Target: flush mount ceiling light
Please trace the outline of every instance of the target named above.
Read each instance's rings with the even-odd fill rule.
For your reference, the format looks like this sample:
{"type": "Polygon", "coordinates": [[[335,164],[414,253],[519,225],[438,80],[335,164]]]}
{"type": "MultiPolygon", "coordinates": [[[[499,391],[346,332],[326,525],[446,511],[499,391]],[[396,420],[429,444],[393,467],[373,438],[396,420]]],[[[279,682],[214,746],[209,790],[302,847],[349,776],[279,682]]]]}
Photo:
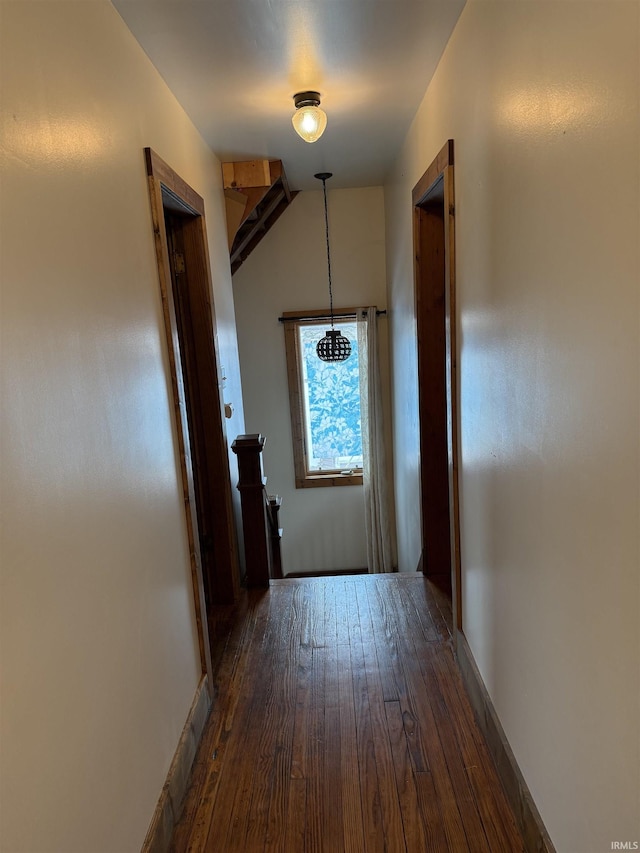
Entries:
{"type": "Polygon", "coordinates": [[[324,209],[327,252],[328,277],[331,329],[326,332],[324,337],[317,344],[316,351],[319,359],[325,362],[341,362],[347,360],[351,354],[351,344],[347,337],[342,336],[340,330],[334,330],[333,304],[330,251],[326,184],[326,180],[332,177],[332,173],[324,173],[314,174],[315,178],[321,180],[323,185],[324,209]]]}
{"type": "Polygon", "coordinates": [[[313,91],[299,92],[293,96],[296,111],[292,118],[293,127],[301,138],[310,143],[317,141],[322,136],[327,124],[327,117],[325,113],[320,107],[320,93],[313,91]]]}

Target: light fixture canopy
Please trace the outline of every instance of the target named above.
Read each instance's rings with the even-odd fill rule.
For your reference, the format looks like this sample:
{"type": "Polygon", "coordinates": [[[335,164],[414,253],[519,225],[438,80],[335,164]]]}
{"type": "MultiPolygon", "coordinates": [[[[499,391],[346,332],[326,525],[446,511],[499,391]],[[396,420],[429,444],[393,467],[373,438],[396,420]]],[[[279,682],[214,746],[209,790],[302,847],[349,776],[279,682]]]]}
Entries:
{"type": "Polygon", "coordinates": [[[340,330],[334,330],[333,301],[328,218],[326,180],[332,177],[332,173],[324,172],[315,174],[314,177],[322,181],[323,189],[325,226],[327,253],[328,279],[330,307],[330,317],[331,327],[319,341],[316,347],[316,352],[319,359],[325,362],[341,362],[347,360],[351,354],[351,344],[348,338],[342,335],[340,330]]]}
{"type": "Polygon", "coordinates": [[[296,110],[292,118],[293,127],[301,138],[310,143],[316,142],[323,134],[327,124],[327,115],[320,107],[320,94],[315,91],[298,92],[293,97],[296,110]]]}

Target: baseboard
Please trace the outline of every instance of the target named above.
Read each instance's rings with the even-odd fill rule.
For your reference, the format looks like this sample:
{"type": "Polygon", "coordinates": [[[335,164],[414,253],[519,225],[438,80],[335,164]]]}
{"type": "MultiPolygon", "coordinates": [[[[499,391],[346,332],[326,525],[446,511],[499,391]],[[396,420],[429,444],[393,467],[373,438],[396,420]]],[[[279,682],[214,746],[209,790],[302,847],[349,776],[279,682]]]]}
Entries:
{"type": "Polygon", "coordinates": [[[477,720],[491,754],[508,800],[513,810],[521,832],[527,853],[557,853],[546,829],[512,751],[474,659],[466,638],[461,631],[456,631],[456,654],[463,681],[477,720]]]}
{"type": "Polygon", "coordinates": [[[192,766],[211,707],[211,703],[206,674],[198,685],[190,711],[185,724],[150,826],[142,848],[141,853],[165,853],[169,850],[174,829],[181,816],[190,778],[192,766]]]}
{"type": "Polygon", "coordinates": [[[342,569],[319,571],[287,573],[283,576],[287,579],[298,579],[324,577],[330,577],[346,575],[357,575],[368,574],[368,568],[357,568],[355,569],[342,569]]]}

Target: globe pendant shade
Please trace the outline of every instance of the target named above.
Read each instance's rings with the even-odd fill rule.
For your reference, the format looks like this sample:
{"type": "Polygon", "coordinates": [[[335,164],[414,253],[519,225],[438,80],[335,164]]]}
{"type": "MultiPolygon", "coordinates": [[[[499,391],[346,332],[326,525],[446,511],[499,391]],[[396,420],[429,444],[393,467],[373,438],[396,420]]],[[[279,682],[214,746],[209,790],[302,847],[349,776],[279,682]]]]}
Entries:
{"type": "Polygon", "coordinates": [[[297,109],[292,118],[293,127],[301,138],[310,144],[316,141],[322,136],[327,125],[327,117],[324,111],[317,106],[309,105],[297,109]]]}

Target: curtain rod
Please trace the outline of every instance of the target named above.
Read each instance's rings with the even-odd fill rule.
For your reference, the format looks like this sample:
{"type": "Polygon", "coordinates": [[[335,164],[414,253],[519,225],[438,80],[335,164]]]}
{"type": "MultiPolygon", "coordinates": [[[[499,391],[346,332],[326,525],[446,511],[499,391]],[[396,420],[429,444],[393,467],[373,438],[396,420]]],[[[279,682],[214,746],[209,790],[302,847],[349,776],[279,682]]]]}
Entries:
{"type": "MultiPolygon", "coordinates": [[[[321,321],[330,320],[331,316],[328,314],[324,315],[305,315],[281,316],[278,318],[279,322],[304,321],[316,320],[321,321]]],[[[341,319],[353,317],[357,317],[355,312],[333,312],[333,319],[341,319]]],[[[378,316],[387,314],[387,310],[376,310],[376,315],[378,316]]]]}

